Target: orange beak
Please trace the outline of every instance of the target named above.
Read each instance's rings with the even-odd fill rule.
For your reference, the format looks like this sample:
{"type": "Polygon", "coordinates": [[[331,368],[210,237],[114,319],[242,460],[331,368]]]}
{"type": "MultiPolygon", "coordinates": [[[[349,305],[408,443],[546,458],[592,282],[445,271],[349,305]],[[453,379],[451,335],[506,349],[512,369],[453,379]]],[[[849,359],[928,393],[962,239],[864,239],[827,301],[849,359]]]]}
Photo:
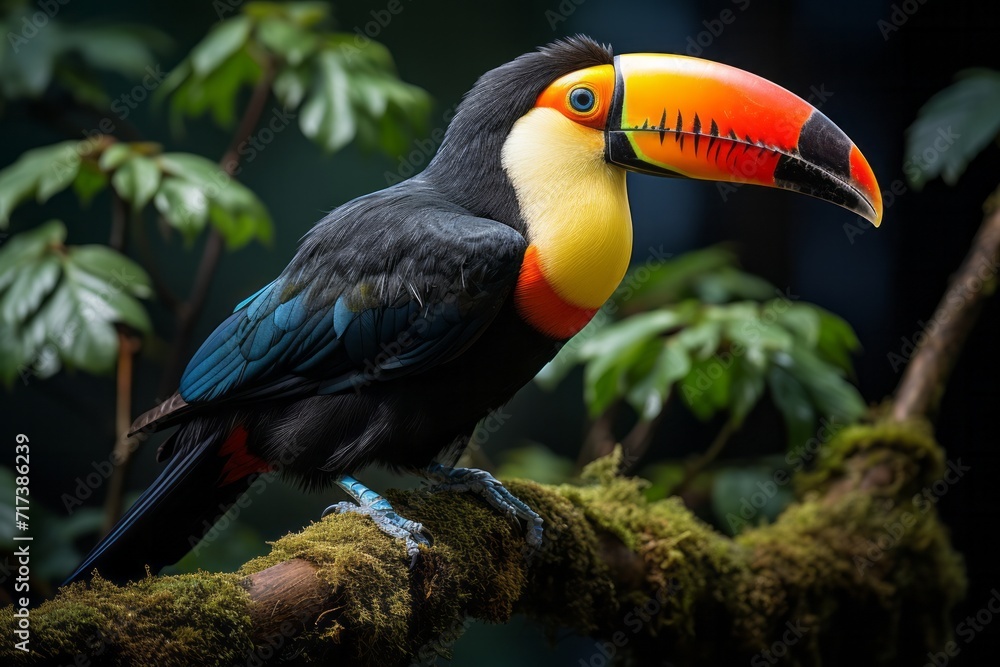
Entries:
{"type": "Polygon", "coordinates": [[[801,192],[847,208],[878,226],[882,218],[882,199],[876,179],[866,159],[846,134],[809,103],[779,86],[753,74],[729,66],[685,56],[654,54],[630,54],[615,57],[615,88],[605,127],[606,159],[627,169],[659,175],[756,184],[801,192]]]}

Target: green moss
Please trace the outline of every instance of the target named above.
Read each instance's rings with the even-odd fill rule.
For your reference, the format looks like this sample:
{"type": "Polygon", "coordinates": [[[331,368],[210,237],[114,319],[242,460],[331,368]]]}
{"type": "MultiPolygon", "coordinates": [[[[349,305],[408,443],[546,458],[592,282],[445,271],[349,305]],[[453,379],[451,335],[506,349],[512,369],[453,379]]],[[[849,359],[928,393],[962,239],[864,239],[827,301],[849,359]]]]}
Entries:
{"type": "MultiPolygon", "coordinates": [[[[801,488],[802,497],[771,525],[750,529],[730,541],[697,518],[676,498],[650,502],[644,494],[645,481],[620,476],[621,450],[587,467],[582,485],[547,486],[521,480],[508,481],[508,488],[545,517],[544,545],[540,551],[525,550],[524,527],[501,515],[473,494],[398,492],[389,495],[400,514],[423,523],[436,542],[411,569],[403,543],[385,535],[367,518],[351,514],[330,516],[274,543],[271,554],[251,561],[236,575],[189,575],[149,579],[121,588],[100,580],[67,588],[57,599],[33,611],[34,647],[47,652],[31,662],[71,662],[82,651],[112,664],[183,664],[209,656],[217,663],[239,662],[253,648],[247,598],[239,578],[296,557],[310,561],[332,592],[331,607],[285,650],[301,662],[373,665],[408,664],[414,656],[446,655],[471,618],[503,623],[515,612],[526,613],[549,629],[563,628],[605,639],[627,630],[627,647],[637,656],[648,650],[679,664],[731,664],[773,645],[793,623],[806,629],[789,653],[801,664],[850,664],[859,653],[880,662],[914,663],[947,640],[952,626],[947,614],[964,593],[965,574],[931,503],[922,503],[914,491],[930,484],[943,472],[943,454],[922,425],[877,424],[843,430],[829,445],[801,488]],[[902,637],[922,637],[920,642],[898,640],[902,637]]],[[[27,664],[24,654],[3,647],[4,663],[27,664]]],[[[0,612],[0,624],[10,630],[14,620],[10,608],[0,612]]]]}
{"type": "Polygon", "coordinates": [[[388,538],[370,519],[358,515],[347,514],[331,516],[311,524],[301,531],[287,535],[273,543],[271,553],[252,560],[239,571],[243,575],[249,575],[290,559],[301,558],[316,564],[319,578],[335,590],[343,605],[339,623],[319,624],[294,640],[294,650],[306,652],[325,641],[339,642],[345,626],[364,634],[370,641],[372,661],[405,650],[411,610],[411,597],[408,585],[408,559],[402,543],[388,538]]]}
{"type": "MultiPolygon", "coordinates": [[[[860,425],[844,428],[821,450],[818,463],[812,471],[804,471],[796,475],[796,488],[801,493],[808,491],[826,491],[829,482],[864,470],[886,460],[892,464],[895,480],[899,483],[907,482],[911,489],[927,486],[940,477],[945,471],[944,452],[934,439],[930,425],[923,421],[898,422],[883,420],[870,425],[860,425]],[[853,471],[847,468],[848,463],[854,465],[853,471]],[[856,457],[860,454],[868,453],[868,457],[856,457]]],[[[882,495],[894,495],[908,492],[897,485],[881,486],[882,495]]]]}
{"type": "MultiPolygon", "coordinates": [[[[0,659],[6,664],[75,664],[83,657],[95,664],[125,664],[188,665],[193,655],[217,655],[219,663],[230,664],[242,660],[253,648],[250,636],[249,598],[236,575],[199,573],[159,578],[149,578],[120,587],[98,578],[87,585],[80,583],[64,588],[56,598],[31,611],[32,655],[15,650],[9,641],[0,646],[0,659]]],[[[0,625],[7,637],[13,636],[13,610],[9,607],[0,611],[0,625]]]]}

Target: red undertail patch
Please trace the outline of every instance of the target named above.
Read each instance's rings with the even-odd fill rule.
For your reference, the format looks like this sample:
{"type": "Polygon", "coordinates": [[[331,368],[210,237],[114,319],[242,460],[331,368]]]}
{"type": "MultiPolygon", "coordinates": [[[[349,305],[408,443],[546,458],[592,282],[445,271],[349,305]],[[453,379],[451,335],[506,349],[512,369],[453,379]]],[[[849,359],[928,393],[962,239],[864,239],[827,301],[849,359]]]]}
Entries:
{"type": "Polygon", "coordinates": [[[265,460],[249,451],[246,446],[248,435],[247,430],[241,425],[237,425],[229,435],[219,451],[219,455],[228,457],[220,475],[219,486],[225,486],[240,480],[252,474],[266,472],[271,468],[265,460]]]}

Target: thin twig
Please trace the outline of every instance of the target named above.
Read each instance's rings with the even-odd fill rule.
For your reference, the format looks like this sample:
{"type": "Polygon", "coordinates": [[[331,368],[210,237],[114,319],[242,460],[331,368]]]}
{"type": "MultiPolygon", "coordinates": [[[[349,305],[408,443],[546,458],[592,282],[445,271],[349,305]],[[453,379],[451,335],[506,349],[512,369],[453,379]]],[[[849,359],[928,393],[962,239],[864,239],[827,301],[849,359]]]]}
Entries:
{"type": "Polygon", "coordinates": [[[687,468],[684,476],[674,489],[670,491],[669,495],[678,495],[685,491],[697,476],[720,454],[731,437],[739,428],[738,424],[731,417],[725,423],[707,450],[692,462],[687,468]]]}
{"type": "MultiPolygon", "coordinates": [[[[175,338],[160,382],[159,395],[162,399],[172,393],[179,379],[189,343],[198,320],[205,306],[213,278],[224,247],[224,238],[214,226],[209,232],[188,301],[180,307],[175,338]]],[[[241,156],[239,149],[250,137],[259,122],[267,102],[274,77],[274,64],[267,63],[260,79],[254,89],[245,111],[230,145],[220,160],[220,167],[231,177],[239,167],[241,156]]]]}
{"type": "Polygon", "coordinates": [[[111,227],[108,245],[115,250],[119,252],[124,252],[128,237],[129,217],[129,209],[128,205],[117,192],[112,191],[112,210],[111,227]]]}
{"type": "Polygon", "coordinates": [[[117,463],[113,468],[105,501],[105,516],[101,534],[107,534],[122,513],[125,479],[128,472],[130,460],[130,439],[127,435],[131,422],[131,399],[133,380],[133,359],[140,346],[140,339],[132,334],[125,326],[118,325],[119,351],[116,380],[115,444],[113,450],[112,461],[117,463]]]}
{"type": "MultiPolygon", "coordinates": [[[[908,363],[897,390],[892,412],[893,420],[900,421],[923,416],[931,417],[936,412],[948,380],[966,339],[977,319],[984,301],[995,290],[1000,249],[1000,207],[992,207],[987,213],[974,239],[970,250],[942,299],[924,333],[924,338],[908,363]]],[[[1000,197],[998,189],[993,198],[1000,197]]]]}
{"type": "Polygon", "coordinates": [[[614,421],[618,413],[620,402],[616,401],[609,406],[599,417],[592,422],[584,437],[577,463],[577,469],[581,470],[590,462],[607,455],[613,451],[617,441],[614,435],[613,428],[614,421]]]}
{"type": "Polygon", "coordinates": [[[144,224],[134,225],[136,246],[143,263],[143,267],[150,277],[154,291],[159,301],[161,301],[175,317],[179,318],[182,304],[180,299],[169,286],[164,278],[154,253],[144,224]]]}
{"type": "Polygon", "coordinates": [[[623,449],[623,459],[622,474],[627,474],[634,470],[647,451],[655,433],[664,417],[664,412],[662,408],[660,412],[653,420],[639,420],[621,442],[623,449]]]}

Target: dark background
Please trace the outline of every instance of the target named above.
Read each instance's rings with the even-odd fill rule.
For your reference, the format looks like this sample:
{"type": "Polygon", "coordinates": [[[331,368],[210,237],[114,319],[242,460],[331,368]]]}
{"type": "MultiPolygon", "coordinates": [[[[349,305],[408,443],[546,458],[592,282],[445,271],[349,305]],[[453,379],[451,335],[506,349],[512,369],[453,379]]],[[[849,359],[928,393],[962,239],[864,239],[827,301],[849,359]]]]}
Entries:
{"type": "MultiPolygon", "coordinates": [[[[884,191],[903,176],[903,133],[922,104],[961,68],[980,66],[1000,68],[1000,3],[932,0],[894,5],[906,21],[883,37],[878,21],[890,21],[895,7],[885,2],[762,2],[758,0],[682,2],[516,1],[499,4],[403,1],[404,10],[375,36],[393,52],[403,79],[426,88],[437,102],[430,127],[444,126],[441,117],[484,71],[560,36],[581,32],[612,45],[617,53],[641,51],[686,53],[731,64],[768,78],[807,98],[813,89],[828,93],[821,109],[857,143],[871,163],[884,191]],[[702,35],[700,53],[690,48],[726,8],[736,17],[716,36],[702,35]]],[[[992,145],[972,163],[955,188],[935,179],[921,192],[908,191],[887,204],[883,226],[855,235],[857,217],[820,201],[759,188],[741,188],[724,199],[715,185],[629,175],[638,260],[654,245],[676,254],[722,241],[732,241],[745,268],[848,319],[865,347],[857,359],[858,383],[866,399],[876,403],[890,395],[899,379],[887,356],[902,353],[929,317],[980,222],[983,202],[1000,182],[1000,151],[992,145]]],[[[353,147],[329,157],[291,128],[282,133],[240,176],[269,206],[277,227],[274,247],[252,246],[224,257],[195,340],[201,340],[239,301],[276,275],[293,254],[298,239],[324,212],[356,196],[381,188],[403,160],[363,154],[353,147]]],[[[995,300],[986,307],[954,373],[938,421],[938,437],[952,459],[973,467],[942,499],[939,506],[968,565],[969,594],[954,623],[982,608],[1000,581],[992,544],[999,504],[994,491],[998,443],[993,421],[1000,397],[997,383],[1000,304],[995,300]]],[[[59,499],[95,461],[105,459],[113,438],[113,380],[63,373],[48,381],[33,381],[0,395],[3,425],[8,433],[28,432],[43,464],[33,466],[33,493],[59,512],[59,499]]],[[[487,456],[499,461],[507,448],[533,440],[574,459],[585,423],[578,376],[551,395],[529,385],[508,409],[513,417],[485,446],[487,456]]],[[[529,624],[517,620],[506,628],[474,626],[456,646],[456,664],[574,664],[594,651],[588,639],[564,638],[551,645],[529,624]]],[[[177,46],[162,62],[165,70],[173,66],[218,18],[211,1],[89,3],[79,0],[60,9],[59,20],[117,19],[154,25],[173,37],[177,46]]],[[[269,540],[317,516],[336,495],[306,496],[293,489],[275,488],[241,518],[269,540]]],[[[59,196],[43,208],[25,207],[17,212],[13,232],[57,216],[68,222],[71,243],[106,242],[109,226],[106,195],[81,213],[72,195],[59,196]]],[[[146,135],[175,148],[218,158],[231,136],[207,122],[189,122],[186,136],[171,136],[165,115],[143,105],[132,119],[146,135]]],[[[719,424],[700,425],[680,411],[673,411],[647,456],[649,460],[680,457],[705,447],[719,424]]],[[[0,133],[0,166],[6,166],[26,149],[59,139],[22,114],[6,113],[0,133]]],[[[762,407],[727,452],[740,457],[780,449],[780,425],[772,411],[762,407]]],[[[198,252],[175,242],[161,247],[162,261],[179,293],[188,293],[198,252]]],[[[964,644],[957,664],[977,665],[996,655],[1000,618],[964,644]]],[[[140,361],[135,411],[152,406],[160,368],[155,344],[140,361]]],[[[387,2],[367,0],[336,5],[337,25],[345,31],[364,26],[387,2]]],[[[156,475],[151,446],[140,450],[128,485],[140,490],[156,475]]],[[[165,311],[152,309],[158,333],[169,338],[171,328],[165,311]]],[[[125,93],[134,83],[109,77],[111,95],[125,93]]],[[[376,484],[392,483],[375,474],[365,477],[376,484]]]]}

